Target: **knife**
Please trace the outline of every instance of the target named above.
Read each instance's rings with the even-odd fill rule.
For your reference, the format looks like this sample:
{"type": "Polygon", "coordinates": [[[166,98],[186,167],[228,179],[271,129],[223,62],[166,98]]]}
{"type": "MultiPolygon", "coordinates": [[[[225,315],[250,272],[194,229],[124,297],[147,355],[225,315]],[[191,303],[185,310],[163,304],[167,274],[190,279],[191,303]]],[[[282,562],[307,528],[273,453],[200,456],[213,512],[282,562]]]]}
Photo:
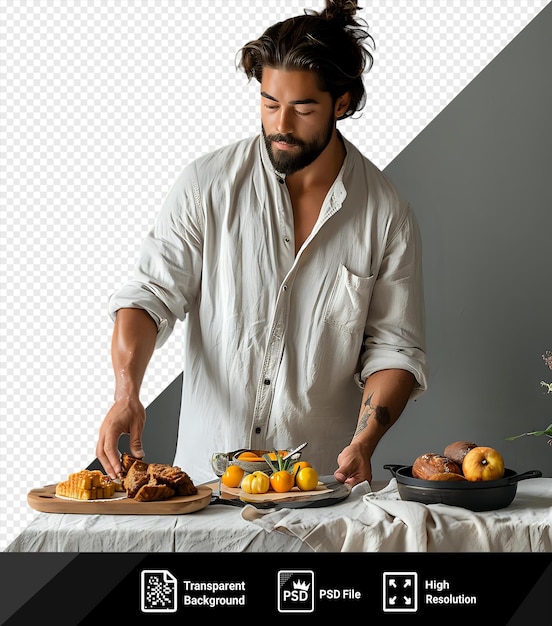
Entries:
{"type": "Polygon", "coordinates": [[[290,458],[298,452],[305,448],[308,444],[305,442],[300,445],[285,455],[282,460],[286,460],[290,458]]]}

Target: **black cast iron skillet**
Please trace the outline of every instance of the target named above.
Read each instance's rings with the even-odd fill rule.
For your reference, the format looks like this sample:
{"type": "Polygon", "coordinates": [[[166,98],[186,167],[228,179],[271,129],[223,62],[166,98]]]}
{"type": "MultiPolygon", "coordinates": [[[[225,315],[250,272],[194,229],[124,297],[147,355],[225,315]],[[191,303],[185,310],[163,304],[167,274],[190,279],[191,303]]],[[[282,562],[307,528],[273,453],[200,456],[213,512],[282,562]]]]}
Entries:
{"type": "Polygon", "coordinates": [[[464,508],[474,511],[484,511],[501,509],[510,505],[516,494],[518,482],[522,480],[542,477],[542,471],[534,470],[519,474],[510,469],[506,468],[503,478],[490,481],[430,481],[412,477],[412,466],[405,466],[388,464],[384,465],[384,469],[388,469],[396,480],[399,494],[402,500],[413,501],[428,504],[440,503],[464,508]]]}

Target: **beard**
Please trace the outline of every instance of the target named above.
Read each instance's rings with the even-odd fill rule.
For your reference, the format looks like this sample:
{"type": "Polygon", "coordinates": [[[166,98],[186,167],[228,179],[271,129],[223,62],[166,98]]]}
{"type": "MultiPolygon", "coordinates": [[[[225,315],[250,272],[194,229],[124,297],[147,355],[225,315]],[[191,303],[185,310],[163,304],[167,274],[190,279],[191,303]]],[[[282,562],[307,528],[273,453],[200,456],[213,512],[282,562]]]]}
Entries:
{"type": "Polygon", "coordinates": [[[333,117],[330,117],[328,123],[318,136],[308,142],[298,139],[292,135],[278,134],[267,135],[263,125],[262,130],[265,143],[269,157],[274,168],[280,173],[286,175],[290,175],[306,167],[316,160],[329,143],[332,137],[334,129],[334,122],[333,117]],[[273,150],[272,145],[273,141],[283,142],[299,147],[291,151],[273,150]]]}

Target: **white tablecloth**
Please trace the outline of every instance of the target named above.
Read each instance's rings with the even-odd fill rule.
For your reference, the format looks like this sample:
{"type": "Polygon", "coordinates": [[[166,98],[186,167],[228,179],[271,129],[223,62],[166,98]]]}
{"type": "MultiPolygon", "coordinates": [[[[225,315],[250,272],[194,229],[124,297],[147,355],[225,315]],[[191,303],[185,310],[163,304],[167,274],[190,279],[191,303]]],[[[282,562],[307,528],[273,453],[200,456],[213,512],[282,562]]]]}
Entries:
{"type": "Polygon", "coordinates": [[[428,505],[400,500],[396,480],[392,479],[387,487],[379,491],[365,490],[363,484],[355,488],[348,502],[332,507],[323,518],[315,510],[282,510],[265,515],[250,507],[244,510],[242,515],[268,532],[276,531],[289,533],[311,547],[312,551],[341,552],[552,552],[552,479],[531,479],[519,483],[514,501],[506,508],[494,511],[474,512],[462,508],[439,504],[428,505]]]}
{"type": "Polygon", "coordinates": [[[428,505],[400,500],[395,479],[379,491],[372,491],[367,484],[356,486],[346,500],[327,507],[261,511],[249,505],[242,508],[218,504],[187,515],[86,515],[39,513],[30,525],[7,548],[7,552],[245,552],[307,551],[326,552],[552,552],[552,478],[522,480],[518,485],[516,496],[510,506],[501,510],[475,513],[461,508],[438,504],[428,505]]]}

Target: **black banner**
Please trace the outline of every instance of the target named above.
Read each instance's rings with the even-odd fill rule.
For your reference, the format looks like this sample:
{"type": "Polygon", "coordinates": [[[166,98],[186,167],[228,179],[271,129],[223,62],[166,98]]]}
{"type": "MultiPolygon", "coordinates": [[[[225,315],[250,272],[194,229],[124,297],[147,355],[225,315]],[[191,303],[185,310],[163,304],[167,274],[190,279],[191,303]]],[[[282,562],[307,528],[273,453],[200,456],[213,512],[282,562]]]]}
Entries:
{"type": "Polygon", "coordinates": [[[99,554],[5,553],[0,556],[3,575],[0,625],[13,626],[52,621],[58,626],[100,624],[107,619],[124,619],[126,623],[153,624],[189,623],[189,619],[255,617],[256,621],[297,616],[302,619],[341,618],[364,616],[363,622],[375,624],[416,623],[407,618],[443,619],[450,623],[487,619],[495,626],[538,624],[552,624],[552,554],[342,553],[338,554],[316,553],[163,553],[151,554],[133,553],[99,554]]]}

